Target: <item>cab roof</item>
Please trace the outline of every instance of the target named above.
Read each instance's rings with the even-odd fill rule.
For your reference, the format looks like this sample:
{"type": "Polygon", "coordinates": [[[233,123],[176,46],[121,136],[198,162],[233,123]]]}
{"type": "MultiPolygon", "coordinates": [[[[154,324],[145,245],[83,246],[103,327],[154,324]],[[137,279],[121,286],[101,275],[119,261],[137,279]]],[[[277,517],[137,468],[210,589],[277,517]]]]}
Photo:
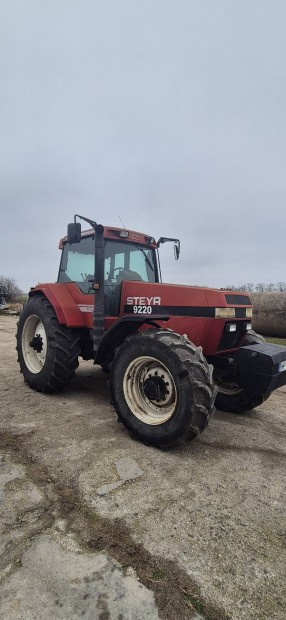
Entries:
{"type": "MultiPolygon", "coordinates": [[[[129,242],[133,243],[142,244],[151,247],[156,248],[158,247],[154,237],[146,234],[127,229],[104,226],[104,231],[103,235],[105,239],[109,239],[113,240],[129,242]]],[[[89,229],[81,232],[81,238],[92,236],[96,233],[93,229],[89,229]]],[[[67,241],[67,235],[60,240],[59,245],[59,249],[62,249],[64,245],[67,241]]]]}

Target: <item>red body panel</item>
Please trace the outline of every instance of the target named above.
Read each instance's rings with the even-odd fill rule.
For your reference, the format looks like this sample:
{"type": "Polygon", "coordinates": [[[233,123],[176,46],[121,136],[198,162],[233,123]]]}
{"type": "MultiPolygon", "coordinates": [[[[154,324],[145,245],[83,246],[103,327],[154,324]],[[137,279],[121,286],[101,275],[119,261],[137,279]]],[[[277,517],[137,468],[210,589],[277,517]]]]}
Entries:
{"type": "MultiPolygon", "coordinates": [[[[226,320],[212,317],[194,316],[183,316],[184,309],[193,308],[197,308],[199,314],[203,314],[204,309],[210,309],[228,307],[236,307],[235,304],[231,305],[226,302],[225,294],[229,292],[212,289],[171,284],[150,283],[138,282],[129,282],[125,281],[122,285],[120,316],[127,313],[123,310],[127,305],[128,297],[139,298],[138,304],[142,306],[142,300],[148,301],[147,298],[156,297],[160,297],[160,306],[162,314],[164,314],[164,308],[169,309],[170,318],[166,326],[176,332],[181,334],[185,333],[192,342],[197,346],[202,346],[205,355],[215,355],[218,351],[219,344],[222,336],[226,320]],[[178,314],[176,315],[171,313],[174,306],[178,314]],[[180,307],[182,311],[180,315],[180,307]]],[[[251,307],[250,304],[241,305],[240,308],[251,307]]],[[[246,318],[240,319],[235,318],[235,323],[239,320],[246,322],[246,318]]],[[[156,320],[156,314],[154,314],[154,320],[156,320]]]]}
{"type": "MultiPolygon", "coordinates": [[[[167,323],[161,322],[162,327],[167,327],[178,333],[185,333],[196,346],[202,346],[205,355],[216,355],[219,346],[226,320],[213,317],[214,308],[237,307],[226,302],[225,294],[229,292],[204,288],[170,284],[148,283],[137,281],[123,281],[121,291],[120,316],[127,314],[134,314],[134,306],[151,306],[152,312],[145,315],[156,321],[156,310],[162,314],[169,314],[170,318],[167,323]],[[190,308],[191,313],[197,314],[197,316],[186,316],[190,308]]],[[[59,322],[70,327],[86,327],[92,330],[93,320],[92,314],[94,298],[94,294],[83,294],[79,288],[73,283],[56,283],[52,284],[40,284],[31,290],[31,295],[41,291],[48,299],[54,308],[59,322]]],[[[118,317],[105,317],[105,330],[115,323],[118,317]]],[[[239,305],[240,308],[251,307],[250,304],[239,305]]],[[[235,318],[235,323],[239,320],[247,320],[235,318]]]]}

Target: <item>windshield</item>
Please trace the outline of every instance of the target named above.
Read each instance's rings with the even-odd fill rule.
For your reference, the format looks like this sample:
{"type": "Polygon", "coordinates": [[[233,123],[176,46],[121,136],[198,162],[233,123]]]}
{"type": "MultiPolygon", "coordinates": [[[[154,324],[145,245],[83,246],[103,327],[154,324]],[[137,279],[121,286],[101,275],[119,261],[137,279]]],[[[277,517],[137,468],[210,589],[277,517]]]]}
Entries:
{"type": "Polygon", "coordinates": [[[105,246],[105,263],[104,276],[105,282],[114,284],[126,280],[139,280],[147,282],[155,282],[154,250],[147,247],[124,242],[119,242],[107,240],[105,246]]]}
{"type": "MultiPolygon", "coordinates": [[[[109,295],[114,288],[124,280],[134,280],[148,282],[157,282],[157,278],[155,250],[146,246],[126,242],[106,240],[105,245],[104,278],[105,293],[109,295]]],[[[90,236],[81,239],[80,243],[71,244],[67,243],[64,245],[58,279],[58,282],[75,282],[83,293],[87,293],[92,292],[90,280],[94,277],[95,262],[94,255],[94,236],[90,236]]]]}

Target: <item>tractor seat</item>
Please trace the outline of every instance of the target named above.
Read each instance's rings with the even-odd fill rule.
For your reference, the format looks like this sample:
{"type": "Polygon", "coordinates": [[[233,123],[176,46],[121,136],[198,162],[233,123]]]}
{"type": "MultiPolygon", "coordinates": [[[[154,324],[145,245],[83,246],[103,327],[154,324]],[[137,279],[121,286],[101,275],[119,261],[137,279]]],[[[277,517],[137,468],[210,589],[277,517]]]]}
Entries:
{"type": "Polygon", "coordinates": [[[142,281],[142,277],[136,272],[125,268],[120,271],[116,277],[116,280],[117,284],[122,282],[123,280],[136,281],[142,281]]]}

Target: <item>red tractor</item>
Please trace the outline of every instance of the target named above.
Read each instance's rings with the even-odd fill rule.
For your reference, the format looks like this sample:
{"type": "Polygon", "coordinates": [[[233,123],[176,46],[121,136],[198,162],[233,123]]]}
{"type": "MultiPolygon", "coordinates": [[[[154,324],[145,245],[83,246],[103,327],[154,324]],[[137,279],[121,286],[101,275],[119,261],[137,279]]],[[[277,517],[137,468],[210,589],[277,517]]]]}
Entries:
{"type": "Polygon", "coordinates": [[[267,344],[251,330],[252,307],[248,295],[235,292],[161,283],[158,247],[166,241],[174,242],[175,258],[179,258],[180,242],[176,239],[162,238],[156,243],[153,237],[125,229],[104,227],[89,219],[76,215],[73,223],[68,225],[68,235],[59,242],[62,253],[57,283],[40,284],[30,290],[29,299],[20,316],[17,333],[18,361],[26,382],[35,390],[48,393],[58,391],[67,385],[74,375],[80,355],[85,360],[92,359],[110,373],[110,386],[114,405],[119,418],[131,433],[146,444],[169,447],[181,439],[192,439],[205,429],[216,405],[220,409],[232,412],[241,412],[254,408],[268,398],[272,391],[286,383],[286,347],[267,344]],[[87,221],[92,228],[82,233],[78,218],[87,221]]]}

